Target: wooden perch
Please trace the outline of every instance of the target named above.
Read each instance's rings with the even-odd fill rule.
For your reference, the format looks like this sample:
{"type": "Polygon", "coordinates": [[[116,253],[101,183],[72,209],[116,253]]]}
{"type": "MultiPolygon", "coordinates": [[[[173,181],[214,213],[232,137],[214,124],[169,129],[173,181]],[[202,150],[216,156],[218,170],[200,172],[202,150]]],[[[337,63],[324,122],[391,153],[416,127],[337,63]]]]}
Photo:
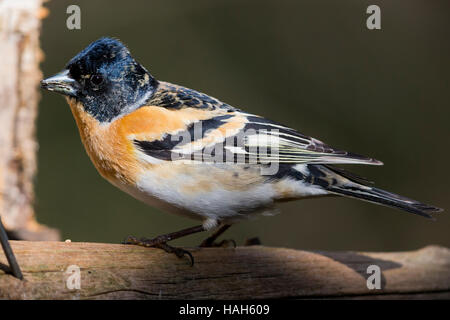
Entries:
{"type": "Polygon", "coordinates": [[[431,245],[416,251],[384,253],[336,252],[316,252],[258,246],[232,248],[190,249],[195,259],[195,265],[191,267],[187,258],[181,259],[160,250],[127,245],[89,243],[39,242],[12,241],[12,246],[23,271],[25,280],[21,281],[4,272],[6,268],[6,258],[0,254],[0,299],[254,299],[277,298],[422,298],[450,298],[450,249],[431,245]],[[367,267],[375,264],[381,268],[381,290],[367,288],[367,267]],[[73,271],[80,267],[80,289],[68,289],[67,280],[73,285],[73,271]]]}

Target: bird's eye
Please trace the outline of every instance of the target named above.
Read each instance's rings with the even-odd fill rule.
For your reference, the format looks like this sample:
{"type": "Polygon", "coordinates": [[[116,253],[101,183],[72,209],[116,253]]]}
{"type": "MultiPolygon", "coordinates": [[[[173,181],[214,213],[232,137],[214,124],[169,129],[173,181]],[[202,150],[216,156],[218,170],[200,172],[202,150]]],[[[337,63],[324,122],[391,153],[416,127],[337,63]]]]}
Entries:
{"type": "Polygon", "coordinates": [[[97,87],[103,83],[103,76],[99,74],[94,74],[90,79],[90,81],[93,85],[97,87]]]}

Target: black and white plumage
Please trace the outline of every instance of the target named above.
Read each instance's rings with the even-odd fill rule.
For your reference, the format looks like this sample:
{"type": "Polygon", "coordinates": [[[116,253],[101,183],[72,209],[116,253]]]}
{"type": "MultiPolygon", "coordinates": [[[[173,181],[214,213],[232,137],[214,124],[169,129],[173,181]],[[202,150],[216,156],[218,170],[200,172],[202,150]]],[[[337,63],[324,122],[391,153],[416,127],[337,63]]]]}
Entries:
{"type": "MultiPolygon", "coordinates": [[[[184,160],[184,165],[198,165],[219,166],[223,170],[229,171],[238,180],[240,168],[260,168],[275,163],[279,166],[277,171],[269,175],[262,175],[259,183],[274,186],[276,191],[278,185],[284,185],[283,192],[266,190],[267,194],[262,193],[263,199],[256,199],[253,209],[237,203],[231,204],[238,208],[231,216],[239,217],[254,210],[258,212],[265,208],[270,208],[278,201],[314,196],[337,195],[355,198],[400,209],[426,217],[431,218],[430,213],[440,211],[440,209],[374,187],[366,180],[332,165],[341,164],[357,164],[382,165],[381,161],[331,147],[316,139],[304,135],[293,129],[256,115],[246,113],[214,98],[190,89],[161,81],[154,97],[146,103],[169,109],[195,108],[209,111],[211,116],[201,120],[191,122],[185,129],[165,134],[162,139],[152,141],[135,139],[134,142],[140,151],[155,159],[173,163],[184,160]],[[271,153],[274,145],[277,153],[271,153]],[[227,127],[231,129],[224,131],[220,130],[227,127]]],[[[232,218],[228,214],[220,216],[221,209],[216,208],[218,215],[210,218],[221,221],[225,218],[232,218]]],[[[226,203],[220,202],[221,206],[226,207],[226,203]]]]}

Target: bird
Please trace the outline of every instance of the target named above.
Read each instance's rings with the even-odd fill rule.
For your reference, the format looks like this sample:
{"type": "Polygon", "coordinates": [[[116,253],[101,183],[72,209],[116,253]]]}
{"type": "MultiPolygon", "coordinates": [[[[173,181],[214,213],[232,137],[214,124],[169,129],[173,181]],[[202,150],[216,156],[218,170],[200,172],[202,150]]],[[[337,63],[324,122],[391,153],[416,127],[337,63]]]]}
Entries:
{"type": "Polygon", "coordinates": [[[169,241],[198,232],[213,231],[199,246],[205,247],[217,245],[216,239],[233,224],[256,215],[268,215],[277,213],[277,203],[314,197],[344,196],[386,206],[433,219],[432,213],[440,212],[442,209],[374,187],[371,182],[337,166],[343,164],[383,165],[381,161],[333,147],[277,122],[246,112],[199,91],[156,79],[147,69],[134,59],[127,47],[117,38],[103,37],[93,42],[71,59],[60,73],[41,81],[41,88],[64,95],[71,110],[87,153],[100,175],[113,185],[148,205],[198,220],[200,225],[152,238],[128,237],[125,243],[162,249],[179,257],[189,256],[193,265],[193,257],[189,251],[169,245],[169,241]]]}

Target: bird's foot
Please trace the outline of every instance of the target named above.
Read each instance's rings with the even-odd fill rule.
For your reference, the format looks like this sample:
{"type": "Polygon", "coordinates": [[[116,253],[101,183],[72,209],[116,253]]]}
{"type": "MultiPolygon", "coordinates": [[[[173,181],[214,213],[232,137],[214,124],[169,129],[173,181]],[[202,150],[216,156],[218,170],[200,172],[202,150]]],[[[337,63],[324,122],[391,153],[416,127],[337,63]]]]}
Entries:
{"type": "Polygon", "coordinates": [[[223,240],[217,243],[216,241],[218,237],[224,233],[231,225],[229,224],[222,224],[217,230],[202,242],[199,246],[200,247],[229,247],[231,243],[235,249],[236,247],[236,242],[233,240],[223,240]]]}
{"type": "Polygon", "coordinates": [[[219,242],[215,242],[214,239],[207,238],[198,246],[201,247],[220,247],[227,248],[231,246],[233,246],[233,248],[236,248],[236,242],[232,239],[226,239],[219,242]]]}
{"type": "Polygon", "coordinates": [[[244,246],[251,246],[260,245],[262,244],[259,238],[257,237],[253,237],[255,238],[247,238],[244,244],[244,246]]]}
{"type": "Polygon", "coordinates": [[[194,259],[191,253],[184,249],[170,246],[165,242],[169,241],[164,236],[160,236],[153,239],[149,239],[145,238],[138,239],[134,236],[130,236],[122,243],[125,244],[138,245],[138,246],[158,248],[163,250],[167,252],[167,253],[171,253],[175,254],[179,259],[185,256],[189,257],[192,267],[194,264],[194,259]]]}

